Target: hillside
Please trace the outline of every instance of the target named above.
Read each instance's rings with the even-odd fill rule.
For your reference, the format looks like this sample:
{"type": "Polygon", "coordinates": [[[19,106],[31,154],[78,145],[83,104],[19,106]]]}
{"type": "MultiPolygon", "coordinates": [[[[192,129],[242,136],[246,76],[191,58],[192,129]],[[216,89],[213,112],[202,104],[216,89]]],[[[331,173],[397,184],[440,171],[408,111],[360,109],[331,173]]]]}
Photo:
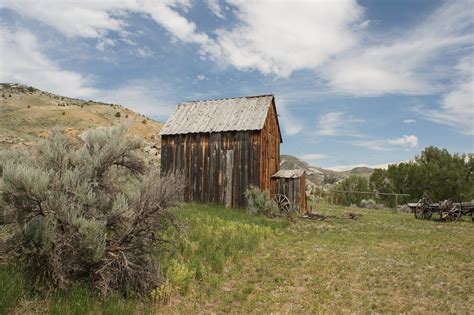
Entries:
{"type": "Polygon", "coordinates": [[[319,185],[328,184],[332,184],[336,182],[352,175],[356,175],[361,176],[368,178],[373,173],[373,169],[366,167],[357,167],[347,171],[343,171],[339,172],[322,168],[320,167],[310,165],[306,162],[294,156],[288,155],[281,155],[281,159],[280,166],[283,169],[304,169],[307,174],[307,179],[311,182],[308,184],[315,184],[319,185]]]}
{"type": "Polygon", "coordinates": [[[86,101],[58,95],[20,84],[1,83],[0,88],[0,114],[2,118],[0,124],[0,148],[29,146],[48,136],[51,129],[56,126],[64,127],[71,136],[77,138],[85,130],[90,128],[116,126],[124,124],[128,127],[131,133],[140,137],[145,141],[145,151],[159,158],[160,140],[158,134],[164,124],[156,121],[117,104],[110,104],[92,101],[86,101]]]}

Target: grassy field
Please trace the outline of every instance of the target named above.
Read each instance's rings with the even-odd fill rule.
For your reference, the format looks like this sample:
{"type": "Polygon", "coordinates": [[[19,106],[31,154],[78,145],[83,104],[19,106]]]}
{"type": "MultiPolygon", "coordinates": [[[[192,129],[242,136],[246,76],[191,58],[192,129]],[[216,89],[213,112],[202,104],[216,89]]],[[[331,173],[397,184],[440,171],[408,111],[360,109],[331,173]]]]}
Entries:
{"type": "Polygon", "coordinates": [[[174,210],[183,225],[183,233],[170,232],[169,236],[178,246],[158,258],[162,261],[163,273],[170,280],[150,294],[151,301],[126,300],[117,296],[100,302],[87,290],[80,287],[46,296],[35,296],[28,292],[23,274],[3,268],[0,273],[0,296],[0,313],[8,308],[12,313],[41,312],[54,314],[77,313],[93,313],[97,314],[229,312],[238,313],[368,313],[474,313],[474,269],[474,224],[469,221],[450,223],[414,220],[413,215],[382,210],[364,210],[325,205],[315,207],[317,211],[339,217],[321,222],[298,219],[296,223],[247,215],[243,210],[233,210],[215,206],[190,204],[174,210]],[[340,218],[346,211],[363,214],[358,220],[340,218]]]}

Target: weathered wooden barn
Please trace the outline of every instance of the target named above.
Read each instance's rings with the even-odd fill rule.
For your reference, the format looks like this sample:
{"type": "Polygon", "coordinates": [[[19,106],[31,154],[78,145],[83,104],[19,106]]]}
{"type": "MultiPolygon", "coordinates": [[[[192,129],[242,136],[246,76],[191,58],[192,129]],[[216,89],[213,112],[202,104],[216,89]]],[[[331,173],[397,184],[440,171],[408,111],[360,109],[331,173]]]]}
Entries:
{"type": "Polygon", "coordinates": [[[239,207],[245,206],[244,192],[251,185],[257,186],[262,190],[273,194],[276,190],[276,181],[270,179],[279,169],[280,159],[280,145],[282,138],[275,103],[274,95],[255,96],[190,102],[179,104],[161,131],[161,173],[165,174],[178,171],[183,173],[186,181],[185,192],[185,200],[220,203],[228,206],[239,207]]]}
{"type": "Polygon", "coordinates": [[[307,210],[306,188],[305,175],[305,171],[301,169],[296,170],[280,170],[272,176],[272,180],[276,181],[276,192],[279,194],[285,195],[288,199],[291,205],[292,210],[295,210],[301,213],[307,210]]]}

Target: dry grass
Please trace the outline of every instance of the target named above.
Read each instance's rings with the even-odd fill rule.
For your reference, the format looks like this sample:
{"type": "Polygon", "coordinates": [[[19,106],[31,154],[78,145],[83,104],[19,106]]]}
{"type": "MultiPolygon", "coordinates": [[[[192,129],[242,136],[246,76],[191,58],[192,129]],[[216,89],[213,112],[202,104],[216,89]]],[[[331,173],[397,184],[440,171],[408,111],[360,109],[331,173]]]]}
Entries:
{"type": "Polygon", "coordinates": [[[59,96],[38,90],[29,90],[21,88],[13,88],[3,83],[0,87],[0,114],[2,118],[0,125],[0,147],[15,147],[35,144],[38,140],[47,136],[49,131],[56,126],[62,126],[67,129],[71,136],[76,137],[84,130],[96,127],[106,127],[124,124],[128,126],[131,132],[152,143],[159,147],[159,139],[158,134],[164,124],[148,118],[146,125],[142,122],[145,117],[119,105],[114,105],[97,102],[80,100],[59,96]],[[114,115],[120,111],[120,118],[114,115]]]}

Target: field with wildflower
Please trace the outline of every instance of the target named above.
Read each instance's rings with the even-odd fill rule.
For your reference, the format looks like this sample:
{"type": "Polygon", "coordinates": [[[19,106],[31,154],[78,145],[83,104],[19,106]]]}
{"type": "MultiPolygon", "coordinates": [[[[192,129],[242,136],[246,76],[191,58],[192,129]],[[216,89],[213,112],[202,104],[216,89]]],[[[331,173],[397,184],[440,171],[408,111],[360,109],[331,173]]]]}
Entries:
{"type": "Polygon", "coordinates": [[[316,312],[331,313],[401,312],[416,313],[474,313],[474,299],[470,293],[474,291],[474,225],[468,221],[453,223],[415,220],[411,214],[379,210],[356,209],[325,205],[314,205],[317,211],[334,217],[324,221],[310,221],[298,219],[292,224],[283,219],[272,219],[248,214],[243,210],[228,209],[218,206],[191,204],[184,204],[174,210],[180,224],[179,231],[169,230],[169,251],[158,256],[166,282],[152,291],[148,299],[113,297],[102,300],[81,285],[45,296],[32,293],[21,272],[10,266],[0,268],[0,313],[33,313],[37,312],[54,314],[207,313],[211,312],[260,313],[312,313],[316,312]],[[362,214],[357,220],[343,218],[343,214],[349,212],[362,214]]]}

